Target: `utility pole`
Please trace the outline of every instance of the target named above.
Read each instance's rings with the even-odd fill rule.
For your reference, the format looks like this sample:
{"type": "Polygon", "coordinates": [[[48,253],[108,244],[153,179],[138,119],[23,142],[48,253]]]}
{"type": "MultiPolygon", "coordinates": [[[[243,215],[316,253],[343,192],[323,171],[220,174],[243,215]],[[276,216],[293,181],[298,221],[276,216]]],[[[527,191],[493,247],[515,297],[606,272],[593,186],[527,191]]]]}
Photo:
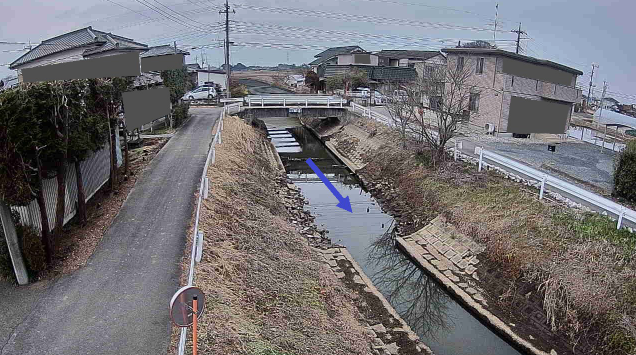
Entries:
{"type": "Polygon", "coordinates": [[[175,40],[174,43],[174,53],[177,54],[177,45],[175,40]]]}
{"type": "Polygon", "coordinates": [[[497,29],[498,11],[498,2],[496,5],[496,16],[494,24],[493,39],[493,44],[496,44],[496,33],[497,29]]]}
{"type": "MultiPolygon", "coordinates": [[[[231,73],[230,62],[230,50],[229,29],[229,21],[230,7],[227,0],[225,1],[225,9],[219,12],[225,14],[225,30],[226,34],[225,43],[225,53],[226,75],[226,88],[227,98],[231,98],[230,87],[230,77],[231,73]]],[[[233,9],[231,13],[236,13],[233,9]]]]}
{"type": "Polygon", "coordinates": [[[527,35],[527,33],[526,32],[521,30],[521,22],[520,22],[518,30],[511,30],[512,33],[517,33],[516,50],[516,54],[519,54],[521,34],[523,34],[527,35]]]}
{"type": "Polygon", "coordinates": [[[590,103],[591,91],[592,91],[593,81],[594,70],[600,66],[596,65],[598,64],[592,63],[592,69],[590,77],[589,87],[586,106],[589,107],[590,103]]]}
{"type": "Polygon", "coordinates": [[[600,107],[599,114],[597,120],[597,128],[598,128],[602,114],[603,108],[603,103],[608,85],[606,81],[604,81],[603,84],[603,89],[600,103],[600,107]]]}

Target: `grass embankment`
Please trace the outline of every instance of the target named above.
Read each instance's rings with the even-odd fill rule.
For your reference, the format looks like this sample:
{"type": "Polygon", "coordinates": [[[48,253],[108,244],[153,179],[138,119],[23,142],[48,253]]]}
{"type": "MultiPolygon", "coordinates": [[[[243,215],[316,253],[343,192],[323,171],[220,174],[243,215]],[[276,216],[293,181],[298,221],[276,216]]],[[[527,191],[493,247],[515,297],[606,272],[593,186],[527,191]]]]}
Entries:
{"type": "Polygon", "coordinates": [[[294,202],[283,172],[279,171],[264,135],[237,118],[226,118],[224,122],[223,144],[216,146],[216,161],[207,172],[210,182],[209,198],[202,207],[200,226],[205,235],[203,259],[196,267],[194,284],[202,289],[206,295],[206,312],[199,327],[199,350],[205,354],[326,354],[370,354],[370,344],[359,321],[359,315],[352,302],[352,296],[338,281],[325,263],[320,261],[318,253],[310,248],[295,223],[291,223],[292,216],[287,207],[294,202]]]}
{"type": "MultiPolygon", "coordinates": [[[[415,142],[411,142],[406,151],[394,143],[390,143],[364,157],[368,163],[360,173],[367,181],[371,181],[380,195],[401,215],[406,215],[409,221],[404,225],[404,235],[423,226],[438,214],[442,214],[462,232],[485,244],[488,259],[497,267],[504,269],[509,277],[508,292],[495,294],[503,310],[513,302],[512,297],[522,289],[527,289],[529,284],[543,296],[543,305],[551,328],[569,336],[571,344],[590,353],[613,354],[634,354],[636,350],[636,235],[624,230],[616,231],[615,222],[604,216],[572,210],[560,205],[538,200],[536,191],[491,172],[478,173],[473,165],[451,161],[434,167],[428,164],[427,153],[418,155],[415,142]]],[[[364,118],[353,118],[351,122],[385,142],[394,142],[399,138],[384,126],[364,118]]]]}

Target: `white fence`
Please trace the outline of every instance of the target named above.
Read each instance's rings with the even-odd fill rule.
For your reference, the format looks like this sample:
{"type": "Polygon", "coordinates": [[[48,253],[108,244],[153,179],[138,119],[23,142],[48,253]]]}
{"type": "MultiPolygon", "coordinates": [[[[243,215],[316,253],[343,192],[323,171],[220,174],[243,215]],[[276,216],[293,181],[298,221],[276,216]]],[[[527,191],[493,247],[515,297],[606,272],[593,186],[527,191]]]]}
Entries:
{"type": "MultiPolygon", "coordinates": [[[[567,182],[547,174],[543,172],[503,156],[486,150],[480,147],[475,147],[475,155],[479,155],[478,171],[481,171],[484,166],[491,162],[493,166],[498,165],[505,170],[514,173],[519,174],[541,183],[539,190],[539,199],[543,198],[544,191],[548,189],[561,194],[570,199],[575,198],[587,205],[617,218],[617,229],[620,229],[623,224],[623,219],[629,220],[632,224],[636,224],[636,211],[630,209],[617,203],[567,182]]],[[[389,118],[360,105],[351,102],[352,112],[360,112],[365,116],[376,120],[388,124],[389,118]]],[[[450,147],[454,154],[461,154],[461,142],[457,142],[460,146],[459,150],[450,147]]]]}
{"type": "Polygon", "coordinates": [[[250,95],[244,98],[244,100],[248,107],[330,107],[345,107],[347,103],[347,100],[334,96],[310,95],[250,95]]]}
{"type": "MultiPolygon", "coordinates": [[[[110,146],[106,146],[80,163],[86,198],[86,202],[110,179],[110,146]]],[[[64,225],[77,213],[77,188],[75,166],[70,164],[67,166],[66,183],[66,195],[64,225]]],[[[57,200],[57,178],[51,178],[43,181],[43,190],[50,230],[54,228],[56,219],[55,211],[57,200]]],[[[28,206],[12,206],[11,208],[19,213],[21,224],[31,226],[40,232],[42,229],[41,220],[37,201],[33,200],[28,206]]],[[[116,144],[117,150],[117,165],[121,167],[122,159],[122,155],[119,142],[119,137],[117,136],[116,144]]]]}
{"type": "MultiPolygon", "coordinates": [[[[215,144],[222,144],[223,119],[225,114],[229,114],[233,111],[236,112],[241,110],[241,103],[234,104],[225,106],[219,117],[218,129],[210,145],[207,157],[202,174],[200,184],[199,193],[194,224],[190,264],[188,278],[188,286],[192,286],[194,281],[195,263],[200,261],[203,250],[203,232],[198,230],[201,206],[203,199],[207,199],[208,195],[209,180],[207,177],[207,171],[210,164],[214,164],[215,160],[215,144]]],[[[181,328],[180,339],[178,347],[178,354],[183,355],[185,352],[187,333],[187,328],[181,328]]]]}
{"type": "Polygon", "coordinates": [[[483,149],[479,147],[475,147],[475,154],[479,155],[478,171],[481,171],[483,166],[489,161],[499,165],[509,171],[528,177],[541,183],[539,190],[539,199],[543,198],[544,192],[547,188],[558,193],[565,193],[568,198],[571,196],[580,200],[591,206],[595,207],[599,210],[604,211],[617,217],[617,229],[621,228],[624,218],[636,224],[636,212],[610,200],[581,188],[577,186],[547,174],[543,172],[500,155],[483,149]]]}
{"type": "Polygon", "coordinates": [[[355,103],[351,101],[351,105],[353,112],[358,112],[362,114],[364,116],[378,121],[388,125],[391,126],[391,121],[388,117],[378,113],[372,110],[371,109],[355,103]]]}

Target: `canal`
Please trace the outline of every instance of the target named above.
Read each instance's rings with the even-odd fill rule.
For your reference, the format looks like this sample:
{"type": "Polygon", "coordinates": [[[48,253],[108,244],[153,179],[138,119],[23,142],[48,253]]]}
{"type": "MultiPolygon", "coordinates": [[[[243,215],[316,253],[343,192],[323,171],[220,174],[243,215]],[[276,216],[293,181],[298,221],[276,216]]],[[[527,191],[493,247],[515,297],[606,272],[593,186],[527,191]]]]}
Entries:
{"type": "Polygon", "coordinates": [[[316,223],[322,228],[328,230],[331,240],[346,247],[378,289],[427,346],[437,355],[519,355],[520,353],[492,332],[457,303],[432,279],[395,248],[393,240],[394,221],[390,215],[385,213],[369,193],[362,189],[357,178],[330,153],[319,140],[303,127],[296,127],[269,132],[272,142],[276,145],[288,175],[301,190],[305,198],[309,200],[308,207],[316,218],[316,223]],[[337,201],[304,161],[310,157],[344,197],[349,195],[353,213],[348,213],[336,207],[337,201]]]}

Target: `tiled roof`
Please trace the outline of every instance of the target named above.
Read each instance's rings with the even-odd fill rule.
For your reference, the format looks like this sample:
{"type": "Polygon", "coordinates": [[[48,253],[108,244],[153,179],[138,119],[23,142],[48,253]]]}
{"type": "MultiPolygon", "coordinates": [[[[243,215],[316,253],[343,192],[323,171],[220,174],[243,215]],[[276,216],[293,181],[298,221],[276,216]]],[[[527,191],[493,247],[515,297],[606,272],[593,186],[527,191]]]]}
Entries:
{"type": "Polygon", "coordinates": [[[447,53],[455,53],[478,54],[485,54],[505,56],[511,58],[520,60],[531,63],[549,66],[558,69],[578,75],[583,75],[583,73],[579,70],[547,60],[543,60],[498,49],[470,48],[448,48],[441,50],[447,53]]]}
{"type": "Polygon", "coordinates": [[[146,48],[147,45],[135,42],[131,39],[100,31],[94,30],[90,26],[45,40],[40,44],[14,61],[9,67],[12,69],[17,66],[60,52],[76,48],[87,47],[83,55],[89,55],[117,48],[120,49],[131,49],[146,48]]]}
{"type": "Polygon", "coordinates": [[[438,51],[430,51],[408,50],[383,50],[377,53],[378,57],[379,56],[387,57],[393,59],[418,59],[425,60],[436,56],[442,54],[438,51]]]}
{"type": "Polygon", "coordinates": [[[116,49],[119,50],[128,50],[143,49],[148,48],[147,45],[133,41],[133,40],[128,38],[115,35],[111,33],[107,33],[95,30],[93,30],[100,40],[104,40],[105,44],[99,47],[87,49],[83,54],[84,56],[88,56],[116,49]]]}
{"type": "MultiPolygon", "coordinates": [[[[142,58],[149,57],[166,55],[175,54],[175,50],[173,46],[169,45],[160,45],[162,46],[158,46],[150,47],[145,53],[144,51],[141,55],[142,58]]],[[[186,51],[180,50],[182,49],[177,49],[177,53],[180,54],[189,55],[190,53],[186,51]]]]}
{"type": "Polygon", "coordinates": [[[408,81],[417,79],[417,72],[415,68],[405,67],[372,66],[364,65],[327,65],[323,74],[324,78],[327,78],[338,75],[342,75],[352,69],[357,69],[366,72],[369,79],[376,81],[408,81]]]}
{"type": "Polygon", "coordinates": [[[364,51],[361,47],[357,46],[345,46],[341,47],[335,47],[329,48],[322,52],[316,55],[315,54],[315,58],[325,57],[328,58],[341,54],[346,54],[351,53],[356,50],[364,51]]]}

